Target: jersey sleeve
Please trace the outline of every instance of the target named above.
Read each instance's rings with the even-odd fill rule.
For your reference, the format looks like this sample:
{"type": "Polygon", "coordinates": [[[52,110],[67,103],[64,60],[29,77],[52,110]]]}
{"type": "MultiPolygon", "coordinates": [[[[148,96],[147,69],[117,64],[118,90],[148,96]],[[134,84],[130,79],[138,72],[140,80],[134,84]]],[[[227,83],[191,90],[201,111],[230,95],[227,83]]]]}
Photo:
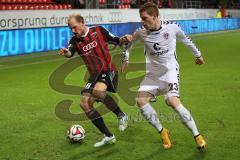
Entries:
{"type": "Polygon", "coordinates": [[[68,43],[68,48],[67,46],[68,51],[67,56],[69,58],[73,56],[76,51],[73,38],[71,38],[68,43]]]}
{"type": "Polygon", "coordinates": [[[104,36],[105,41],[109,42],[113,42],[117,44],[120,44],[119,37],[115,36],[110,32],[103,27],[101,26],[99,26],[100,30],[104,36]]]}
{"type": "Polygon", "coordinates": [[[129,61],[129,59],[132,47],[133,47],[134,43],[136,43],[136,41],[140,40],[140,36],[139,33],[140,35],[140,30],[144,28],[141,27],[137,29],[136,30],[133,34],[132,33],[133,38],[132,42],[126,43],[128,44],[123,45],[122,60],[123,61],[129,61]]]}
{"type": "Polygon", "coordinates": [[[192,51],[193,55],[197,58],[197,57],[201,57],[201,53],[196,46],[192,41],[190,37],[188,37],[180,27],[180,26],[177,25],[177,24],[173,24],[176,25],[177,39],[182,42],[192,51]]]}
{"type": "Polygon", "coordinates": [[[123,45],[122,60],[123,61],[129,61],[130,54],[133,44],[134,43],[130,42],[128,43],[123,45]]]}

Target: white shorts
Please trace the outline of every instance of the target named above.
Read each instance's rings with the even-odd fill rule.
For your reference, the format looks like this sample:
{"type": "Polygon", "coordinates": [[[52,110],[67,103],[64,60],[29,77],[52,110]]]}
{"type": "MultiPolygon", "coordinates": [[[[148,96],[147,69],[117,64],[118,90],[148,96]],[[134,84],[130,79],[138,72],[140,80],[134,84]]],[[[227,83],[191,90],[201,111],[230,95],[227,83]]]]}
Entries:
{"type": "Polygon", "coordinates": [[[180,97],[179,84],[179,69],[177,68],[175,69],[170,70],[160,77],[157,78],[153,76],[150,74],[146,74],[145,78],[143,80],[140,85],[140,87],[138,90],[138,92],[145,91],[143,92],[148,92],[153,95],[155,96],[156,95],[163,94],[165,97],[166,98],[174,96],[180,97]]]}

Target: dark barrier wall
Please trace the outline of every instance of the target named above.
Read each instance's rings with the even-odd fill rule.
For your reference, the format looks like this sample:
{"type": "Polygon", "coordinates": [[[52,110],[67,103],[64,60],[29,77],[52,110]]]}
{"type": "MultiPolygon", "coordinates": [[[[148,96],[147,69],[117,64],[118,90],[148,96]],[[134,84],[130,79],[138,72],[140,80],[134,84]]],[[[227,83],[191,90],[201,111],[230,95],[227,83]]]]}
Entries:
{"type": "MultiPolygon", "coordinates": [[[[55,28],[46,28],[32,29],[14,30],[0,31],[0,56],[9,56],[21,54],[26,54],[35,52],[39,52],[52,50],[56,50],[63,47],[66,47],[71,34],[70,30],[66,27],[59,27],[55,28]]],[[[177,21],[177,22],[187,34],[191,34],[198,33],[218,31],[222,30],[226,30],[239,29],[240,27],[240,18],[227,18],[225,19],[211,19],[191,20],[187,20],[177,21]]],[[[134,33],[135,29],[141,26],[141,23],[126,23],[124,24],[113,24],[101,25],[103,26],[115,35],[120,36],[127,34],[134,33]]]]}

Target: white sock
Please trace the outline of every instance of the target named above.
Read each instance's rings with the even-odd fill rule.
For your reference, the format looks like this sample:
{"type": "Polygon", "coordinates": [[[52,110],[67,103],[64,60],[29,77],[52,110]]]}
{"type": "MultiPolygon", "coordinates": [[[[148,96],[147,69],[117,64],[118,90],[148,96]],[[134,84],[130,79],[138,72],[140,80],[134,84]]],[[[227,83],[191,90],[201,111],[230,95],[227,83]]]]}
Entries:
{"type": "Polygon", "coordinates": [[[153,107],[148,103],[146,104],[140,108],[141,113],[146,120],[148,120],[149,123],[154,127],[155,127],[158,132],[160,132],[163,128],[157,116],[157,114],[153,107]]]}
{"type": "Polygon", "coordinates": [[[187,127],[193,134],[193,136],[195,136],[199,135],[199,133],[194,120],[190,112],[181,104],[179,106],[175,108],[176,111],[180,116],[183,122],[187,127]]]}

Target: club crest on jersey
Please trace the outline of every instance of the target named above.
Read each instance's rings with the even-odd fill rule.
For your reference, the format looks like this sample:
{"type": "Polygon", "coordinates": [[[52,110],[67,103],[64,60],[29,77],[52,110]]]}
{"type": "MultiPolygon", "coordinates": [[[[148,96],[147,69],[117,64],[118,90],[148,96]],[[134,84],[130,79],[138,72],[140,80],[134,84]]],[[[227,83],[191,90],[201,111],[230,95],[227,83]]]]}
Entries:
{"type": "Polygon", "coordinates": [[[164,33],[163,36],[166,41],[169,37],[169,33],[164,33]]]}
{"type": "Polygon", "coordinates": [[[95,48],[97,46],[97,42],[95,41],[92,42],[87,44],[88,45],[83,46],[82,50],[83,48],[83,52],[84,50],[85,52],[90,50],[91,49],[95,48]]]}

